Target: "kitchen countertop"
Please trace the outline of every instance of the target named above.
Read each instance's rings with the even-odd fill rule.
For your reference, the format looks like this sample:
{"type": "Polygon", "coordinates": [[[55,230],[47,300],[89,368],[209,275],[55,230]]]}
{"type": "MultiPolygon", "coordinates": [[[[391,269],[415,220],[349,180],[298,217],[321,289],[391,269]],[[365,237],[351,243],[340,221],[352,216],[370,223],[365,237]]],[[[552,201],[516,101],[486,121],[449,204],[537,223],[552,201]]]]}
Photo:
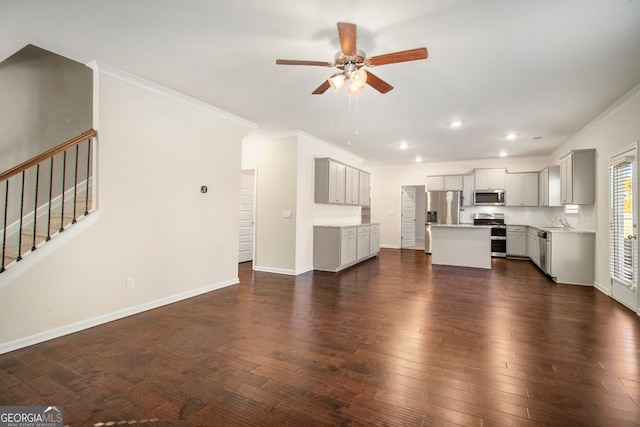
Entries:
{"type": "Polygon", "coordinates": [[[595,230],[584,229],[580,228],[573,228],[566,229],[562,227],[550,225],[513,224],[512,224],[505,224],[508,226],[523,226],[535,228],[541,231],[544,231],[554,233],[591,234],[596,234],[595,230]]]}
{"type": "Polygon", "coordinates": [[[360,226],[380,225],[379,224],[381,223],[377,223],[373,222],[375,223],[359,224],[317,224],[313,226],[315,227],[336,228],[361,227],[360,226]]]}
{"type": "Polygon", "coordinates": [[[486,228],[492,228],[492,226],[488,225],[483,225],[463,224],[426,224],[424,225],[428,225],[432,227],[442,227],[463,228],[479,228],[477,229],[486,228]]]}

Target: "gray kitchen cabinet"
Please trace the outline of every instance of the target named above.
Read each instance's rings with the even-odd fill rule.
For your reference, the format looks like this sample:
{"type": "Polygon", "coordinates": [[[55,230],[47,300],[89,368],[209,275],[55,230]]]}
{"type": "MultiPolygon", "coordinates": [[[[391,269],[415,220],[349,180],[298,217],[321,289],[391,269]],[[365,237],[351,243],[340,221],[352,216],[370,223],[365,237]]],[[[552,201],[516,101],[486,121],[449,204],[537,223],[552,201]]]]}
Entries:
{"type": "Polygon", "coordinates": [[[357,226],[357,259],[361,260],[369,257],[370,253],[370,225],[357,226]]]}
{"type": "Polygon", "coordinates": [[[346,166],[329,158],[319,158],[315,160],[315,195],[314,199],[316,203],[339,204],[345,204],[346,176],[346,166]]]}
{"type": "Polygon", "coordinates": [[[560,159],[560,200],[561,204],[595,204],[595,179],[596,153],[595,149],[586,149],[584,150],[573,150],[560,159]]]}
{"type": "Polygon", "coordinates": [[[370,206],[370,174],[364,171],[359,171],[359,204],[362,206],[370,206]]]}
{"type": "Polygon", "coordinates": [[[506,206],[538,206],[538,184],[539,178],[538,173],[534,172],[535,173],[512,173],[506,174],[506,206]]]}
{"type": "Polygon", "coordinates": [[[379,249],[379,224],[372,224],[370,225],[352,225],[342,226],[336,225],[318,226],[314,226],[313,258],[315,270],[336,272],[372,257],[376,255],[379,249]],[[371,237],[371,228],[375,227],[375,234],[373,244],[371,237]]]}
{"type": "Polygon", "coordinates": [[[427,180],[426,191],[463,191],[463,175],[443,175],[441,176],[427,176],[427,180]]]}
{"type": "Polygon", "coordinates": [[[527,247],[527,227],[523,226],[507,225],[507,256],[513,256],[524,257],[528,256],[527,247]]]}
{"type": "Polygon", "coordinates": [[[315,166],[314,199],[315,203],[330,204],[342,204],[358,206],[370,206],[370,174],[368,173],[329,158],[315,158],[315,166]]]}
{"type": "Polygon", "coordinates": [[[544,207],[557,206],[561,206],[560,199],[560,166],[550,166],[539,172],[539,206],[544,207]]]}
{"type": "Polygon", "coordinates": [[[349,166],[346,166],[345,179],[345,204],[350,205],[359,205],[360,201],[360,189],[359,178],[360,172],[359,170],[349,166]]]}
{"type": "Polygon", "coordinates": [[[466,207],[473,206],[473,202],[474,180],[474,175],[471,174],[463,176],[462,200],[462,206],[466,207]]]}
{"type": "Polygon", "coordinates": [[[357,260],[357,242],[356,227],[349,227],[341,229],[340,234],[340,265],[341,267],[349,265],[353,263],[357,260]]]}
{"type": "Polygon", "coordinates": [[[594,266],[595,256],[595,233],[552,231],[550,234],[550,248],[549,263],[550,275],[555,282],[559,283],[589,285],[593,285],[595,281],[595,270],[594,266]]]}
{"type": "Polygon", "coordinates": [[[502,168],[493,168],[489,169],[474,169],[475,181],[475,190],[505,190],[506,184],[506,169],[502,168]]]}
{"type": "Polygon", "coordinates": [[[380,224],[370,224],[370,233],[369,244],[370,242],[369,252],[370,256],[375,256],[379,252],[380,248],[379,225],[380,224]]]}
{"type": "Polygon", "coordinates": [[[538,229],[533,227],[527,227],[527,236],[526,240],[527,248],[527,256],[540,268],[540,253],[538,233],[538,229]]]}

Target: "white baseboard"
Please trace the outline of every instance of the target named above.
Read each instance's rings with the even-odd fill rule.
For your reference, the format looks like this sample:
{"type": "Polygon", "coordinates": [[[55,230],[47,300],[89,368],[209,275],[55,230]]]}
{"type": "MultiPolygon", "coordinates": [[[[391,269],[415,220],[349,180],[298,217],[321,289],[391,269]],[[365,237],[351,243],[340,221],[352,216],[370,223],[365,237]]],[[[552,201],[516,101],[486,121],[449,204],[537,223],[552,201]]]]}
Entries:
{"type": "Polygon", "coordinates": [[[77,332],[106,323],[170,304],[239,283],[239,278],[232,279],[167,297],[139,305],[70,324],[39,333],[35,334],[31,336],[0,344],[0,354],[9,352],[77,332]]]}
{"type": "Polygon", "coordinates": [[[401,249],[401,246],[397,245],[392,245],[382,244],[381,243],[380,248],[395,249],[401,249]]]}
{"type": "Polygon", "coordinates": [[[265,267],[254,265],[253,270],[263,272],[279,274],[294,276],[295,276],[300,273],[295,272],[297,270],[285,269],[273,268],[269,267],[265,267]]]}
{"type": "Polygon", "coordinates": [[[596,282],[595,281],[594,286],[595,288],[604,294],[608,296],[611,296],[611,289],[601,285],[600,283],[596,282]]]}

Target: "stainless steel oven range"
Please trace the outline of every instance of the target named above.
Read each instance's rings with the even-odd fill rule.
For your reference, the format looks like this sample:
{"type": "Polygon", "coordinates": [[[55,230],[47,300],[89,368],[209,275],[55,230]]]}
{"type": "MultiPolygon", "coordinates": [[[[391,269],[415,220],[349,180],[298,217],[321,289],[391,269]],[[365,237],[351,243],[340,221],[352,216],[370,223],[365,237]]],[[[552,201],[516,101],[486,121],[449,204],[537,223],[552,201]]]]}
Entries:
{"type": "Polygon", "coordinates": [[[507,238],[506,227],[503,213],[475,213],[473,216],[473,225],[487,225],[491,226],[491,253],[492,257],[506,257],[506,248],[507,238]]]}

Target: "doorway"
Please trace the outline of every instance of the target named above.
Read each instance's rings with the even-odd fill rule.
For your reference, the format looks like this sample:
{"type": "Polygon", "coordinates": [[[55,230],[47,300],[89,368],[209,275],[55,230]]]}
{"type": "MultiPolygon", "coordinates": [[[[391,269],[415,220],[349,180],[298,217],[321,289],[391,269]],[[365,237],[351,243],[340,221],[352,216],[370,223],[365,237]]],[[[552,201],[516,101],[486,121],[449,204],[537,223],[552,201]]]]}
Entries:
{"type": "Polygon", "coordinates": [[[239,218],[239,243],[238,262],[240,263],[254,260],[254,231],[255,199],[255,169],[241,170],[240,195],[239,218]]]}
{"type": "Polygon", "coordinates": [[[638,240],[637,236],[638,208],[637,192],[638,188],[637,159],[637,143],[635,145],[611,156],[609,167],[609,217],[610,225],[609,248],[610,252],[609,263],[609,273],[611,280],[611,296],[624,305],[637,312],[640,305],[638,287],[638,240]]]}
{"type": "Polygon", "coordinates": [[[426,201],[425,192],[425,186],[401,186],[401,248],[408,249],[424,250],[425,238],[425,230],[424,226],[425,222],[425,205],[426,201]]]}

